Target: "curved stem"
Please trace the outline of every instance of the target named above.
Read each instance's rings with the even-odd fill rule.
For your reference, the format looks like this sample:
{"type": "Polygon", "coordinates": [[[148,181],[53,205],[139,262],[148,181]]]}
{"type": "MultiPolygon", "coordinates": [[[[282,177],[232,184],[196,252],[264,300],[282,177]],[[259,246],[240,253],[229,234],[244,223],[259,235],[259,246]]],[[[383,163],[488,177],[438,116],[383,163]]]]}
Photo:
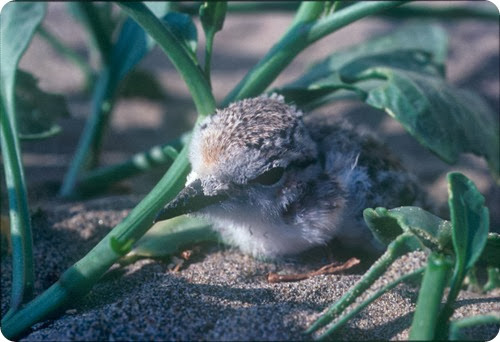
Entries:
{"type": "Polygon", "coordinates": [[[410,340],[433,340],[435,336],[441,302],[445,288],[447,284],[447,278],[452,264],[447,261],[445,256],[437,254],[430,254],[420,290],[409,336],[410,340]]]}
{"type": "Polygon", "coordinates": [[[362,310],[385,293],[395,287],[399,284],[406,281],[415,279],[421,276],[425,269],[422,267],[410,273],[406,274],[384,286],[378,290],[374,293],[368,298],[351,311],[341,317],[335,324],[328,328],[328,330],[318,337],[318,340],[323,340],[327,338],[343,326],[352,318],[362,310]]]}
{"type": "Polygon", "coordinates": [[[6,183],[8,191],[11,239],[12,243],[12,283],[10,312],[17,310],[20,305],[25,301],[32,298],[34,286],[34,265],[32,251],[33,247],[30,218],[24,173],[16,125],[12,116],[8,113],[2,100],[0,100],[0,115],[1,133],[0,137],[6,183]]]}
{"type": "Polygon", "coordinates": [[[121,163],[93,170],[83,174],[76,187],[75,192],[79,195],[85,196],[104,191],[109,185],[125,179],[161,166],[166,168],[178,157],[178,151],[183,147],[181,140],[177,140],[163,145],[153,147],[146,151],[135,154],[129,159],[121,163]]]}
{"type": "MultiPolygon", "coordinates": [[[[119,224],[84,257],[64,273],[60,280],[21,310],[2,320],[2,333],[7,337],[13,339],[18,337],[33,324],[56,312],[72,302],[75,296],[80,296],[88,292],[96,281],[101,277],[112,264],[129,251],[131,246],[152,226],[153,219],[164,204],[173,198],[182,188],[189,169],[189,164],[187,156],[188,150],[187,144],[181,151],[168,171],[152,190],[129,214],[123,221],[119,224]]],[[[191,58],[183,46],[177,40],[170,30],[165,26],[141,3],[120,3],[121,7],[153,37],[166,53],[185,80],[193,98],[199,114],[198,121],[215,110],[215,102],[209,86],[201,71],[191,58]]]]}
{"type": "Polygon", "coordinates": [[[201,69],[192,59],[183,44],[180,44],[178,40],[168,27],[162,24],[144,4],[135,2],[118,2],[118,5],[132,18],[154,39],[165,52],[186,83],[193,98],[197,111],[200,116],[205,116],[213,113],[215,106],[215,101],[209,85],[201,69]]]}
{"type": "Polygon", "coordinates": [[[107,270],[111,265],[128,252],[131,245],[136,241],[151,227],[153,219],[162,206],[176,195],[184,185],[184,180],[189,170],[189,165],[187,159],[187,148],[184,147],[179,156],[165,175],[148,195],[130,212],[128,216],[109,233],[85,256],[67,270],[55,284],[20,310],[2,320],[2,333],[10,339],[17,339],[28,327],[71,304],[76,296],[81,296],[88,292],[95,283],[107,270]]]}
{"type": "Polygon", "coordinates": [[[461,334],[460,330],[466,328],[474,327],[479,325],[492,324],[496,324],[496,325],[500,324],[500,314],[497,312],[492,312],[492,313],[463,318],[455,321],[451,322],[449,332],[449,337],[448,335],[449,340],[466,340],[467,338],[461,334]]]}
{"type": "Polygon", "coordinates": [[[410,240],[414,239],[413,235],[409,233],[405,233],[400,235],[393,241],[389,244],[386,251],[370,268],[356,284],[336,302],[319,318],[307,329],[306,333],[313,333],[329,323],[339,315],[360,296],[360,294],[370,287],[389,267],[394,261],[404,254],[409,251],[408,246],[407,246],[410,240]]]}
{"type": "Polygon", "coordinates": [[[116,90],[117,77],[112,77],[110,68],[105,66],[101,71],[93,92],[91,114],[85,125],[83,132],[78,144],[75,155],[64,178],[60,192],[61,196],[66,197],[70,196],[73,192],[81,173],[84,169],[93,167],[97,162],[99,149],[105,129],[108,124],[113,104],[114,94],[116,90]]]}
{"type": "Polygon", "coordinates": [[[274,45],[271,49],[260,61],[226,97],[223,102],[223,106],[227,106],[230,103],[236,100],[259,95],[263,92],[298,54],[308,46],[323,37],[363,17],[404,4],[407,1],[370,1],[366,2],[360,2],[336,12],[324,18],[311,23],[307,22],[292,26],[285,34],[278,43],[274,45]]]}

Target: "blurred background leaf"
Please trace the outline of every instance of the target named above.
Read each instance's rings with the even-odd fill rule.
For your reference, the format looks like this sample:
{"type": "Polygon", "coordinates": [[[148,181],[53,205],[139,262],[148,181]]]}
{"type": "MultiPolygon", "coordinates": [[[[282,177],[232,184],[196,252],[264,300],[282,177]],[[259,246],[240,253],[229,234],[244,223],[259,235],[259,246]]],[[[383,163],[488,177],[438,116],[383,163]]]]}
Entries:
{"type": "Polygon", "coordinates": [[[55,123],[58,118],[70,116],[64,96],[45,92],[39,89],[37,84],[38,80],[33,77],[30,73],[18,70],[15,93],[16,97],[16,112],[19,132],[18,133],[19,137],[23,139],[38,139],[50,137],[60,132],[61,128],[55,123]]]}

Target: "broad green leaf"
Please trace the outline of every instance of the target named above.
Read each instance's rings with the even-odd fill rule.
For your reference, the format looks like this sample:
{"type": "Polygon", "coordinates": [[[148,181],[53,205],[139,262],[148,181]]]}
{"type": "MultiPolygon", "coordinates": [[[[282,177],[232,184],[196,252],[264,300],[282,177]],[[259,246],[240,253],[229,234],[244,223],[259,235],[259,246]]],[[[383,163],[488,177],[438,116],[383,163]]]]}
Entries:
{"type": "Polygon", "coordinates": [[[446,33],[438,26],[419,24],[411,24],[384,36],[374,38],[365,42],[343,50],[337,51],[322,61],[315,64],[302,76],[296,80],[274,91],[283,94],[287,100],[295,103],[300,106],[314,107],[327,102],[332,98],[332,93],[345,89],[356,92],[360,99],[364,100],[367,91],[373,88],[374,82],[363,82],[366,77],[362,74],[365,70],[375,67],[389,67],[442,77],[444,73],[444,66],[446,55],[446,33]]]}
{"type": "Polygon", "coordinates": [[[334,73],[327,77],[321,79],[306,86],[298,84],[291,84],[279,89],[276,89],[271,92],[277,92],[283,95],[287,101],[292,102],[299,107],[303,108],[321,100],[332,93],[342,89],[357,92],[361,92],[362,90],[356,87],[342,81],[337,73],[334,73]]]}
{"type": "Polygon", "coordinates": [[[454,250],[456,255],[456,267],[463,270],[464,273],[473,266],[480,256],[487,242],[489,226],[489,211],[484,205],[484,198],[471,180],[459,173],[449,173],[447,177],[449,190],[449,198],[448,202],[450,209],[450,213],[452,225],[452,233],[454,250]]]}
{"type": "Polygon", "coordinates": [[[482,262],[489,266],[500,268],[500,235],[497,233],[489,233],[487,239],[486,244],[481,255],[480,260],[482,262]]]}
{"type": "Polygon", "coordinates": [[[439,78],[418,74],[414,72],[385,68],[376,68],[365,71],[373,77],[385,78],[387,82],[369,91],[366,103],[376,108],[384,110],[402,124],[404,128],[424,146],[428,148],[448,163],[456,162],[460,154],[469,152],[485,157],[493,173],[498,176],[499,172],[499,145],[498,124],[490,110],[481,98],[470,92],[454,88],[439,78]]]}
{"type": "Polygon", "coordinates": [[[169,12],[164,18],[164,22],[170,29],[174,34],[179,41],[185,45],[192,54],[192,58],[196,59],[195,55],[197,47],[197,30],[190,16],[186,14],[177,12],[169,12]]]}
{"type": "Polygon", "coordinates": [[[127,257],[138,257],[160,258],[169,256],[177,252],[181,251],[181,248],[197,243],[205,241],[219,241],[219,235],[211,229],[211,225],[200,219],[186,216],[181,216],[156,223],[136,244],[127,257]]]}
{"type": "Polygon", "coordinates": [[[445,32],[438,26],[423,23],[404,26],[388,34],[376,37],[365,42],[334,53],[320,62],[314,65],[301,77],[292,83],[295,87],[299,85],[306,86],[313,83],[334,73],[352,77],[353,63],[357,65],[358,72],[361,64],[373,66],[378,63],[385,66],[393,66],[404,69],[409,68],[413,71],[417,65],[423,66],[423,70],[431,71],[439,69],[439,73],[443,75],[446,56],[447,39],[445,32]]]}
{"type": "Polygon", "coordinates": [[[411,232],[418,238],[423,245],[433,250],[441,250],[439,251],[449,250],[451,239],[451,226],[449,222],[438,217],[420,208],[408,206],[406,207],[400,207],[388,210],[384,208],[365,209],[363,213],[365,221],[372,232],[377,239],[384,244],[388,244],[398,236],[404,232],[411,232]]]}
{"type": "MultiPolygon", "coordinates": [[[[128,73],[153,47],[155,43],[133,19],[129,18],[124,22],[117,39],[112,48],[110,68],[114,76],[118,81],[124,78],[128,73]]],[[[162,3],[157,3],[145,2],[146,6],[158,17],[160,18],[168,16],[169,6],[162,3]]]]}
{"type": "Polygon", "coordinates": [[[202,24],[203,29],[206,34],[214,34],[222,29],[227,9],[227,1],[205,1],[200,7],[199,12],[200,20],[202,24]]]}
{"type": "Polygon", "coordinates": [[[387,245],[392,242],[395,238],[403,233],[403,229],[397,221],[397,219],[391,216],[389,210],[380,207],[375,209],[368,208],[363,211],[363,216],[366,223],[372,232],[372,233],[379,241],[385,245],[387,245]]]}
{"type": "Polygon", "coordinates": [[[14,91],[16,70],[20,59],[28,46],[36,29],[41,22],[45,15],[46,9],[46,4],[39,2],[9,2],[3,8],[0,17],[0,40],[1,44],[0,59],[1,89],[1,95],[9,113],[14,113],[14,91]]]}
{"type": "Polygon", "coordinates": [[[67,108],[65,99],[62,95],[47,93],[39,89],[37,85],[37,81],[32,75],[21,70],[18,70],[16,85],[16,108],[18,127],[18,135],[23,139],[37,139],[49,137],[60,132],[60,127],[54,122],[60,117],[69,117],[69,112],[67,108]]]}
{"type": "Polygon", "coordinates": [[[110,68],[115,76],[117,81],[123,79],[126,74],[147,54],[154,44],[151,40],[148,40],[145,32],[133,19],[128,18],[123,25],[120,31],[117,41],[112,47],[110,68]]]}

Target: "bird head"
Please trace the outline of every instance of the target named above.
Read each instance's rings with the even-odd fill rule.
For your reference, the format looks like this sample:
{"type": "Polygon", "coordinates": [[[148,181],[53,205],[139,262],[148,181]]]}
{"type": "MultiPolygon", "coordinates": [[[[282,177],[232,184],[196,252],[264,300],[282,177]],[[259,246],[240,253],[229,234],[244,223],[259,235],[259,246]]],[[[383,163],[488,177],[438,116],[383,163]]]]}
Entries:
{"type": "Polygon", "coordinates": [[[251,200],[250,193],[255,198],[270,198],[266,194],[277,191],[286,181],[286,175],[291,168],[304,167],[315,162],[318,153],[316,145],[309,135],[302,119],[302,112],[284,102],[283,96],[273,95],[247,99],[236,102],[208,117],[194,128],[191,141],[189,157],[192,168],[185,187],[177,197],[168,204],[159,214],[156,221],[166,219],[181,214],[192,212],[214,204],[221,203],[231,197],[237,196],[251,200]]]}

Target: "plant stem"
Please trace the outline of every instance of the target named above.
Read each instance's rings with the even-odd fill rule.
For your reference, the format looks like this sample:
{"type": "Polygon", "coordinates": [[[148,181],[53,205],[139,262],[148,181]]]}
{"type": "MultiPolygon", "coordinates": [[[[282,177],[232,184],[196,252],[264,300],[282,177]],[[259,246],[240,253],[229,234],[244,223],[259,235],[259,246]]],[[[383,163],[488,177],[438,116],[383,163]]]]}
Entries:
{"type": "Polygon", "coordinates": [[[186,83],[192,95],[198,114],[203,117],[213,113],[215,108],[215,101],[210,89],[210,86],[198,64],[194,62],[184,45],[179,43],[177,39],[167,26],[163,25],[144,4],[135,2],[119,2],[118,5],[146,31],[159,45],[165,52],[186,83]]]}
{"type": "Polygon", "coordinates": [[[460,329],[477,326],[477,325],[494,324],[500,324],[500,316],[497,311],[492,313],[463,318],[462,319],[451,322],[449,332],[449,337],[448,335],[449,340],[468,340],[460,333],[460,329]]]}
{"type": "Polygon", "coordinates": [[[105,66],[100,73],[93,92],[91,113],[90,117],[87,121],[80,139],[73,159],[65,176],[60,192],[60,196],[65,197],[69,197],[73,192],[82,170],[94,167],[97,163],[101,143],[104,133],[109,121],[113,105],[117,79],[111,75],[111,71],[109,67],[105,66]]]}
{"type": "Polygon", "coordinates": [[[323,12],[325,4],[325,1],[302,1],[290,26],[290,29],[296,25],[301,24],[308,23],[313,21],[319,18],[323,12]]]}
{"type": "Polygon", "coordinates": [[[34,265],[32,252],[33,247],[29,209],[23,168],[15,118],[7,110],[3,101],[0,100],[1,146],[6,183],[8,191],[10,223],[10,230],[12,245],[12,281],[10,309],[8,315],[19,308],[22,303],[32,298],[34,286],[34,265]]]}
{"type": "Polygon", "coordinates": [[[447,278],[452,264],[442,255],[433,252],[429,257],[418,298],[417,303],[409,336],[410,340],[434,340],[439,313],[444,290],[447,284],[447,278]]]}
{"type": "MultiPolygon", "coordinates": [[[[393,8],[375,15],[379,16],[388,17],[396,19],[406,19],[410,17],[422,17],[427,18],[432,17],[454,19],[475,19],[498,20],[498,12],[474,5],[470,6],[450,6],[442,7],[419,5],[410,5],[399,8],[393,8]]],[[[276,12],[296,11],[301,3],[300,1],[284,2],[251,1],[253,2],[230,2],[228,5],[228,12],[246,14],[253,14],[257,12],[264,12],[278,11],[276,12]]],[[[193,5],[180,2],[176,3],[179,11],[192,15],[197,15],[199,5],[193,5]]],[[[343,3],[342,0],[334,2],[334,12],[343,6],[337,5],[343,3]]]]}
{"type": "Polygon", "coordinates": [[[255,67],[251,69],[243,79],[226,97],[223,102],[222,106],[226,106],[236,100],[256,96],[263,92],[275,79],[279,74],[304,48],[325,36],[363,17],[404,4],[407,1],[372,1],[368,2],[361,2],[345,8],[326,17],[310,23],[304,23],[292,26],[285,34],[258,63],[255,67]]]}
{"type": "Polygon", "coordinates": [[[205,51],[204,66],[204,70],[205,76],[209,84],[211,85],[211,61],[212,51],[215,34],[215,32],[211,32],[207,34],[206,33],[205,51]]]}
{"type": "MultiPolygon", "coordinates": [[[[74,301],[75,297],[81,296],[89,291],[93,285],[106,271],[111,265],[128,252],[133,244],[151,227],[153,219],[164,204],[170,200],[182,189],[186,175],[189,171],[189,163],[187,158],[188,148],[186,144],[170,168],[159,182],[145,198],[135,207],[123,221],[119,224],[85,256],[63,274],[59,281],[22,309],[12,315],[2,320],[2,332],[6,337],[13,339],[17,338],[33,324],[60,310],[74,301]]],[[[215,101],[208,85],[200,69],[194,63],[185,49],[176,39],[174,35],[141,3],[120,3],[123,9],[134,19],[153,37],[166,53],[187,83],[199,113],[198,121],[215,110],[215,101]]]]}
{"type": "Polygon", "coordinates": [[[76,5],[79,9],[84,21],[84,23],[88,31],[91,40],[97,48],[101,54],[102,60],[104,64],[108,64],[110,56],[111,50],[111,38],[108,33],[103,22],[102,22],[100,17],[98,11],[93,3],[84,1],[82,2],[77,2],[76,5]]]}
{"type": "Polygon", "coordinates": [[[319,340],[323,340],[330,336],[343,326],[353,317],[357,314],[367,306],[373,302],[386,292],[392,289],[401,283],[405,281],[412,280],[421,276],[425,269],[426,268],[422,268],[407,274],[399,278],[384,286],[377,291],[364,301],[351,311],[344,315],[333,325],[318,338],[319,340]]]}
{"type": "Polygon", "coordinates": [[[411,239],[414,239],[413,235],[408,233],[403,233],[388,245],[386,252],[377,260],[356,284],[335,303],[317,320],[307,329],[306,333],[313,333],[329,323],[339,315],[351,304],[352,304],[359,295],[371,286],[388,268],[396,259],[409,251],[407,244],[411,239]]]}
{"type": "Polygon", "coordinates": [[[16,339],[28,328],[35,323],[71,304],[75,298],[83,295],[89,291],[93,285],[107,270],[110,266],[129,251],[129,247],[136,241],[151,227],[153,219],[162,206],[176,195],[182,189],[185,178],[189,170],[189,165],[187,159],[187,147],[184,147],[179,156],[165,175],[148,195],[132,210],[128,216],[109,233],[84,257],[62,274],[59,280],[47,290],[20,310],[7,319],[2,320],[2,333],[10,339],[16,339]]]}
{"type": "Polygon", "coordinates": [[[482,8],[476,4],[469,6],[450,6],[442,7],[418,5],[412,5],[414,4],[400,8],[394,8],[388,11],[380,13],[381,16],[399,19],[405,19],[409,17],[434,17],[452,19],[475,19],[498,20],[498,10],[482,8]]]}
{"type": "Polygon", "coordinates": [[[182,143],[180,142],[174,146],[170,143],[164,145],[152,147],[147,151],[136,154],[131,158],[122,163],[93,170],[83,174],[76,187],[76,193],[79,195],[88,195],[105,190],[109,185],[124,179],[130,177],[159,166],[167,166],[171,165],[178,155],[178,151],[183,147],[182,143]]]}

